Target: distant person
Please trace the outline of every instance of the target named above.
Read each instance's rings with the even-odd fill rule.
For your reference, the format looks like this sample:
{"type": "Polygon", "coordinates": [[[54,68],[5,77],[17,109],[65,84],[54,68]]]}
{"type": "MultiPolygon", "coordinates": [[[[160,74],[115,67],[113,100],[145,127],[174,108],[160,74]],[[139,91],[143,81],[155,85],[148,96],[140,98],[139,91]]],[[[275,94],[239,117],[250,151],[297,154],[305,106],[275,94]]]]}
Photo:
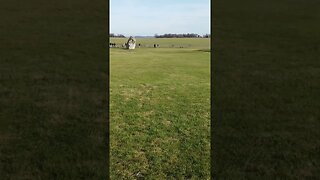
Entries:
{"type": "Polygon", "coordinates": [[[154,48],[156,48],[156,44],[154,44],[154,48]]]}

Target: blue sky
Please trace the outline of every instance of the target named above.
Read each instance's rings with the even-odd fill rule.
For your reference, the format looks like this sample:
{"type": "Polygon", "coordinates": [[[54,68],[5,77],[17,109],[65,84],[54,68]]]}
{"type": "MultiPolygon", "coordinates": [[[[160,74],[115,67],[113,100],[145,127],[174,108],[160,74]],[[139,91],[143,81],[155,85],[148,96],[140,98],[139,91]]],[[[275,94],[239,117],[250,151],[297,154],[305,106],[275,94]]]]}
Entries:
{"type": "Polygon", "coordinates": [[[149,35],[171,33],[196,33],[201,35],[210,33],[210,0],[110,0],[110,33],[121,34],[126,36],[149,35]]]}

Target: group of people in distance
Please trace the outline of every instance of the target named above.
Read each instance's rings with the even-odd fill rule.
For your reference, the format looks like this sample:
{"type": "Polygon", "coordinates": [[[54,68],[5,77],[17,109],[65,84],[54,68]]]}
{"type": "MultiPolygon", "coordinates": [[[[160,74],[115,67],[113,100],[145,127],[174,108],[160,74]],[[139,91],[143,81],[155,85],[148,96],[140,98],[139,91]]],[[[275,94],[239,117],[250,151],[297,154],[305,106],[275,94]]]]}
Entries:
{"type": "MultiPolygon", "coordinates": [[[[118,47],[116,43],[109,43],[109,47],[118,47]]],[[[124,48],[127,47],[127,43],[125,43],[120,46],[124,48]]],[[[160,47],[159,44],[154,44],[153,47],[156,48],[160,47]]],[[[138,47],[140,48],[142,46],[139,42],[138,47]]]]}
{"type": "Polygon", "coordinates": [[[109,47],[116,47],[116,43],[109,43],[109,47]]]}

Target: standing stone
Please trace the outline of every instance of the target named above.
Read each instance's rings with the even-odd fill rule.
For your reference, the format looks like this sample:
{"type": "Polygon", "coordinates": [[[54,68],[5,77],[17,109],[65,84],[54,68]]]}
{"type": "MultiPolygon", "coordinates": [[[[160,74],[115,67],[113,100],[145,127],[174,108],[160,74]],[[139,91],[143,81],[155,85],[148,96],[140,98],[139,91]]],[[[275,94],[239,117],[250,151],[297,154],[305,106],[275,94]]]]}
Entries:
{"type": "Polygon", "coordinates": [[[127,42],[126,47],[128,49],[135,49],[136,44],[136,40],[131,36],[130,36],[127,42]]]}

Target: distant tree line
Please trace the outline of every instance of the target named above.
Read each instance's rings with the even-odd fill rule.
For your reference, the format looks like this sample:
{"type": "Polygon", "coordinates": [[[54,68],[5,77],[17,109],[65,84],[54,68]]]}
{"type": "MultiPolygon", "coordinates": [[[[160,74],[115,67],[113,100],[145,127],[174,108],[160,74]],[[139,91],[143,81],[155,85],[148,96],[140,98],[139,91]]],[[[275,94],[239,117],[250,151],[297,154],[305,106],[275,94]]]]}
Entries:
{"type": "Polygon", "coordinates": [[[118,34],[110,33],[109,37],[121,38],[125,38],[125,36],[121,34],[118,34]]]}
{"type": "Polygon", "coordinates": [[[161,35],[155,34],[154,37],[157,38],[209,38],[210,36],[210,34],[207,34],[202,36],[197,34],[192,33],[188,33],[186,34],[167,34],[161,35]]]}

